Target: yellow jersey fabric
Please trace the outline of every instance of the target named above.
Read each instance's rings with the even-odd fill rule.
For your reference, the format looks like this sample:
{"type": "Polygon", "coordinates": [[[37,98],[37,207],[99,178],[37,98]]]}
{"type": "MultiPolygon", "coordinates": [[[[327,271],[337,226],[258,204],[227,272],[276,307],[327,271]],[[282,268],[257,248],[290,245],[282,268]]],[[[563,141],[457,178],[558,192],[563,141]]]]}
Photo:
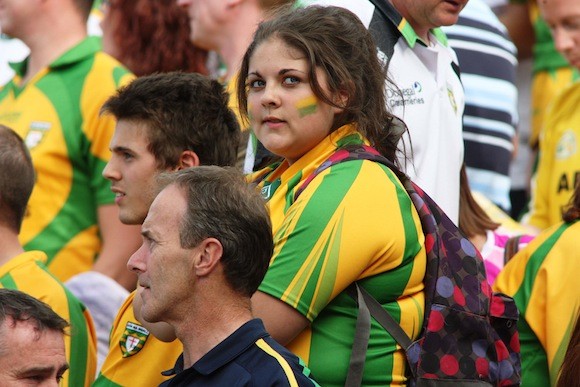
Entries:
{"type": "Polygon", "coordinates": [[[580,260],[577,254],[580,235],[580,221],[571,223],[561,223],[551,227],[540,234],[514,256],[499,274],[493,286],[494,290],[504,293],[513,297],[520,312],[518,327],[521,349],[521,364],[522,386],[555,386],[564,355],[580,310],[580,294],[577,277],[580,270],[580,260]]]}
{"type": "Polygon", "coordinates": [[[580,176],[580,109],[580,82],[569,87],[556,98],[545,119],[546,126],[549,130],[543,132],[540,141],[540,151],[537,171],[532,182],[532,194],[529,213],[525,215],[522,222],[529,224],[542,230],[559,223],[562,219],[562,215],[568,206],[580,176]]]}

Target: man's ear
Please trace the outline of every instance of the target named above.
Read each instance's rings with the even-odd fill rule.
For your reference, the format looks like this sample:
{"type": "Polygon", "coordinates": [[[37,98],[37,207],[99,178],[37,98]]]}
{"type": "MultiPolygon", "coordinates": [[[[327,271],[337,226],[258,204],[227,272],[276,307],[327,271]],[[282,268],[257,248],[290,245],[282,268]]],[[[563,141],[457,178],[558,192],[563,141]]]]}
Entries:
{"type": "Polygon", "coordinates": [[[184,169],[191,167],[199,166],[200,164],[199,158],[197,154],[193,151],[189,150],[186,150],[181,153],[178,166],[177,165],[177,170],[184,169]]]}
{"type": "Polygon", "coordinates": [[[201,242],[195,249],[199,255],[194,267],[195,273],[198,277],[206,276],[212,273],[221,259],[223,252],[222,244],[216,238],[207,238],[201,242]]]}

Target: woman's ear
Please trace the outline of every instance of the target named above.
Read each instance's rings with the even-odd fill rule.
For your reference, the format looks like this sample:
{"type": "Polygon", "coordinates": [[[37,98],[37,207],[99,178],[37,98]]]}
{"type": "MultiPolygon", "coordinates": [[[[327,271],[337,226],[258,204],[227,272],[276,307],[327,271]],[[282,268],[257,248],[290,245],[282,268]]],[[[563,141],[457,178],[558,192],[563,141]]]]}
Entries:
{"type": "Polygon", "coordinates": [[[348,93],[344,89],[340,89],[338,93],[334,95],[333,100],[333,101],[337,106],[334,107],[334,111],[335,115],[337,115],[343,113],[349,101],[348,93]]]}
{"type": "Polygon", "coordinates": [[[200,165],[200,163],[198,155],[193,151],[189,150],[184,150],[180,156],[179,163],[177,167],[178,170],[198,166],[200,165]]]}

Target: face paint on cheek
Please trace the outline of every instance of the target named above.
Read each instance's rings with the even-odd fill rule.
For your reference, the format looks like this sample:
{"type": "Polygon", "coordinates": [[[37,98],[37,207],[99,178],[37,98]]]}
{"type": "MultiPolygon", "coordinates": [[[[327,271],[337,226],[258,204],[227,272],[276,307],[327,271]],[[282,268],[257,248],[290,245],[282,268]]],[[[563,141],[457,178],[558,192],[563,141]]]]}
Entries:
{"type": "Polygon", "coordinates": [[[317,106],[318,101],[315,95],[311,95],[311,96],[305,98],[297,102],[295,107],[298,111],[301,118],[302,118],[308,115],[314,114],[317,110],[318,104],[317,106]]]}

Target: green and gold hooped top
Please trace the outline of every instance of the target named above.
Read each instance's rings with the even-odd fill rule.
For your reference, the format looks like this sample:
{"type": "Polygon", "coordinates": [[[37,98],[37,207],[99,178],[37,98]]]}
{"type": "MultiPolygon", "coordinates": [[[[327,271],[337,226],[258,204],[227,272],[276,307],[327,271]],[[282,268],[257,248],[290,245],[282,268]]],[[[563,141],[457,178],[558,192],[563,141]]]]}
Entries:
{"type": "Polygon", "coordinates": [[[48,267],[62,282],[80,272],[88,270],[99,252],[101,244],[97,224],[97,208],[102,205],[114,203],[114,196],[110,190],[110,183],[100,175],[110,155],[108,148],[115,124],[111,117],[99,117],[99,111],[102,105],[116,90],[119,86],[130,81],[132,75],[115,60],[102,52],[99,38],[88,37],[43,69],[24,85],[22,79],[27,67],[27,60],[11,65],[17,74],[6,86],[0,89],[0,123],[13,128],[25,141],[31,152],[37,176],[37,180],[19,238],[27,250],[42,250],[48,254],[48,267]]]}

